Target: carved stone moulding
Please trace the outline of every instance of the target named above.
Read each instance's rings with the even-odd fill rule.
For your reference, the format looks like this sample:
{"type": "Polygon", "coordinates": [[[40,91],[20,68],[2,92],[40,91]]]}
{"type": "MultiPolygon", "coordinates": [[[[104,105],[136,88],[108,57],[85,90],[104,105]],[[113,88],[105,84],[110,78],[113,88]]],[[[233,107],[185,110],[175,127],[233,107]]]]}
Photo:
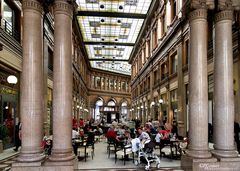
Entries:
{"type": "Polygon", "coordinates": [[[22,7],[24,11],[26,9],[31,10],[35,10],[41,13],[43,13],[43,7],[41,3],[39,1],[35,0],[23,0],[22,3],[22,7]]]}
{"type": "Polygon", "coordinates": [[[205,9],[197,9],[193,11],[189,14],[189,18],[190,20],[201,19],[206,19],[207,17],[207,10],[205,9]]]}
{"type": "Polygon", "coordinates": [[[71,18],[73,14],[73,6],[70,2],[69,4],[70,1],[59,0],[55,0],[53,8],[54,9],[54,13],[65,13],[65,14],[70,16],[71,18]]]}
{"type": "Polygon", "coordinates": [[[233,18],[233,11],[231,10],[223,10],[225,11],[221,11],[217,13],[215,17],[215,21],[218,22],[222,20],[232,20],[233,18]]]}

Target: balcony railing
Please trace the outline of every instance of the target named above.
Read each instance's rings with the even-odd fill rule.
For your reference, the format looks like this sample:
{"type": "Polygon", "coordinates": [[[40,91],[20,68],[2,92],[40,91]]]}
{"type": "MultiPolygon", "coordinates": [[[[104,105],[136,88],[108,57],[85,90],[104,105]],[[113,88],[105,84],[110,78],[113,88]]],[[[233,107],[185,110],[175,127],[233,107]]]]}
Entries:
{"type": "Polygon", "coordinates": [[[13,28],[12,24],[11,24],[7,21],[4,19],[2,19],[2,29],[9,35],[13,37],[16,41],[20,42],[20,36],[19,32],[18,32],[13,28]]]}

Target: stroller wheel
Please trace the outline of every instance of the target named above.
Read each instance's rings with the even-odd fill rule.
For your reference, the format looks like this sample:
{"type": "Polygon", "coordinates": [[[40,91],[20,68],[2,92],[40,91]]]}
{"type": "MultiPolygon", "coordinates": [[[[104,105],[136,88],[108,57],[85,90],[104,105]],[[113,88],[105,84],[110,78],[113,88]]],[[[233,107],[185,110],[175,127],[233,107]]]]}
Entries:
{"type": "Polygon", "coordinates": [[[135,160],[134,163],[137,167],[139,165],[139,161],[137,160],[135,160]]]}
{"type": "Polygon", "coordinates": [[[158,168],[160,168],[160,163],[157,163],[156,168],[160,169],[158,168]]]}
{"type": "Polygon", "coordinates": [[[145,170],[149,170],[150,168],[150,166],[146,165],[145,168],[145,170]]]}

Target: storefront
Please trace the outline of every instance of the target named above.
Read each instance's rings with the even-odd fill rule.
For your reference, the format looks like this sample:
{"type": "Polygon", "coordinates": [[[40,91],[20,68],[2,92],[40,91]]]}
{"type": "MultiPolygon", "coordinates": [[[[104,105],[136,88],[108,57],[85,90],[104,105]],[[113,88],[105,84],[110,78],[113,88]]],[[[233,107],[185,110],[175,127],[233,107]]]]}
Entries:
{"type": "Polygon", "coordinates": [[[16,71],[7,67],[3,66],[0,63],[0,127],[1,125],[0,131],[0,135],[1,133],[0,139],[3,140],[4,149],[14,146],[15,140],[15,128],[19,121],[19,73],[16,71]]]}

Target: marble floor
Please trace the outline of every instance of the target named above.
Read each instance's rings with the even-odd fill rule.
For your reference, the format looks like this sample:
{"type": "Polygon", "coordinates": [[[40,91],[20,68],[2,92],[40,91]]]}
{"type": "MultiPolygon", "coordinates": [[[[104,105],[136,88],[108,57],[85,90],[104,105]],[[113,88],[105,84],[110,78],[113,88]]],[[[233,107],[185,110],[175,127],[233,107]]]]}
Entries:
{"type": "MultiPolygon", "coordinates": [[[[126,161],[125,165],[124,165],[122,160],[118,159],[116,163],[115,162],[114,153],[111,153],[110,157],[108,159],[107,148],[107,143],[103,140],[100,142],[95,143],[95,154],[93,158],[93,160],[91,157],[87,157],[87,160],[82,160],[78,162],[78,169],[76,170],[85,170],[98,171],[102,170],[107,171],[131,171],[144,170],[144,165],[140,165],[136,166],[135,165],[132,160],[128,161],[126,161]]],[[[155,166],[156,166],[153,162],[151,169],[149,170],[157,170],[164,171],[162,170],[175,171],[181,171],[180,164],[180,160],[173,160],[169,158],[163,157],[161,159],[161,165],[160,169],[156,169],[155,166]]],[[[15,162],[15,154],[14,157],[11,157],[6,160],[1,160],[0,165],[0,171],[7,171],[11,170],[11,164],[15,162]]],[[[159,149],[155,149],[155,153],[159,155],[159,149]]],[[[9,154],[11,151],[13,154],[13,149],[9,150],[9,154]]]]}
{"type": "MultiPolygon", "coordinates": [[[[90,157],[87,158],[86,162],[83,160],[78,162],[78,170],[92,170],[90,171],[99,170],[105,170],[109,171],[116,170],[144,170],[144,165],[135,166],[132,160],[128,161],[127,160],[124,166],[123,162],[119,158],[115,164],[115,160],[113,152],[108,159],[107,148],[107,144],[104,140],[95,144],[95,155],[93,159],[90,157]]],[[[161,168],[159,169],[154,168],[156,164],[152,164],[154,167],[150,169],[152,170],[169,170],[180,171],[180,160],[173,160],[169,158],[162,157],[161,162],[161,168]]],[[[159,154],[159,149],[156,149],[154,153],[159,154]]]]}

